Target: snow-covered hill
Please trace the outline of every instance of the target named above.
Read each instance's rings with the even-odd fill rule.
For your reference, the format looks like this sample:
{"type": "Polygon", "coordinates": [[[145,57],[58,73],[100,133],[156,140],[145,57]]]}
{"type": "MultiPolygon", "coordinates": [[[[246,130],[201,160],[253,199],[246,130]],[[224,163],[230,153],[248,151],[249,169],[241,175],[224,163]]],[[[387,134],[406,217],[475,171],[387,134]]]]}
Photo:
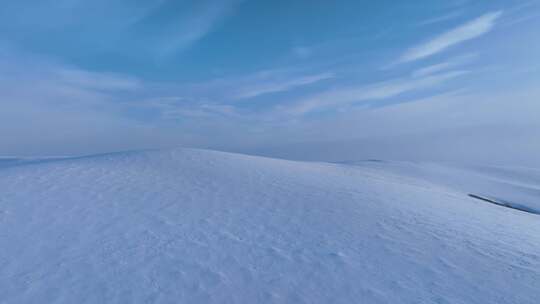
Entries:
{"type": "Polygon", "coordinates": [[[297,162],[201,150],[180,149],[169,151],[129,152],[69,159],[6,161],[0,167],[0,303],[537,303],[540,298],[540,215],[498,206],[468,197],[471,192],[527,205],[533,209],[538,207],[540,183],[539,171],[495,168],[454,168],[429,164],[370,162],[343,164],[297,162]]]}

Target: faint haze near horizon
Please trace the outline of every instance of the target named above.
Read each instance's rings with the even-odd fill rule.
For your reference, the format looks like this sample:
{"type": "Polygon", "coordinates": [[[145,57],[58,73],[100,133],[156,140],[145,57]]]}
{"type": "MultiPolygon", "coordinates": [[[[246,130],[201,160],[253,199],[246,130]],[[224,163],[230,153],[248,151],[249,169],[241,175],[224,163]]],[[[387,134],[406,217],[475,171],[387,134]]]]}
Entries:
{"type": "Polygon", "coordinates": [[[540,1],[417,1],[406,3],[343,0],[337,1],[270,1],[236,0],[215,1],[129,0],[78,0],[26,2],[6,0],[0,12],[0,156],[52,156],[83,155],[123,150],[187,147],[205,148],[293,159],[337,161],[373,159],[466,162],[540,167],[540,1]]]}

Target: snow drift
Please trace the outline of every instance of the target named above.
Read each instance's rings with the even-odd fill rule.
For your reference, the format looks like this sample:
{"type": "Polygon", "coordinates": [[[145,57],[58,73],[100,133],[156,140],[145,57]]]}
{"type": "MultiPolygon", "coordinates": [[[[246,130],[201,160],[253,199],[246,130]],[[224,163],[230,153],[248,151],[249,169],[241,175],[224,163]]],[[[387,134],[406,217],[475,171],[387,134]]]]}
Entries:
{"type": "Polygon", "coordinates": [[[493,189],[499,189],[493,195],[509,200],[524,198],[523,204],[533,204],[540,184],[538,171],[485,170],[475,169],[467,172],[424,164],[374,163],[337,164],[297,162],[209,151],[183,149],[168,151],[129,152],[69,159],[14,161],[5,162],[0,168],[0,303],[536,303],[540,297],[540,216],[494,205],[468,197],[467,180],[476,183],[478,194],[489,195],[493,189]],[[494,182],[507,188],[492,186],[494,182]]]}

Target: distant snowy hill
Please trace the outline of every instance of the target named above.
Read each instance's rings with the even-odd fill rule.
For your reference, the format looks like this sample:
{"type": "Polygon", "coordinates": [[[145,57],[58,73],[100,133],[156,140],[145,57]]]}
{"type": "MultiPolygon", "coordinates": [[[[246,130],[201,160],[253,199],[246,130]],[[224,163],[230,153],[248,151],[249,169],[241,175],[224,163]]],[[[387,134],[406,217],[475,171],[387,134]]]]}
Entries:
{"type": "Polygon", "coordinates": [[[538,303],[540,296],[540,215],[495,205],[467,196],[474,194],[525,205],[532,210],[540,209],[540,172],[529,169],[473,167],[462,168],[423,163],[363,162],[344,164],[298,162],[202,150],[179,149],[168,151],[129,152],[58,160],[11,160],[0,163],[0,303],[468,303],[538,303]]]}

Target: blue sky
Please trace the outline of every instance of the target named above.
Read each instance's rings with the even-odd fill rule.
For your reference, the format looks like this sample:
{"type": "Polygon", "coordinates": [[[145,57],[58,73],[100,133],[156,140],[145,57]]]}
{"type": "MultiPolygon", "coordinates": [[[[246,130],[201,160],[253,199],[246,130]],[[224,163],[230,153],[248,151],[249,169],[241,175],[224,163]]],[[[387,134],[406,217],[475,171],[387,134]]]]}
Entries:
{"type": "Polygon", "coordinates": [[[88,154],[115,150],[183,146],[212,148],[293,158],[337,160],[368,158],[425,159],[529,163],[540,162],[534,155],[540,155],[540,7],[540,1],[469,1],[465,0],[429,1],[281,1],[231,0],[213,1],[129,0],[59,0],[25,1],[5,0],[0,13],[0,155],[88,154]],[[497,152],[489,149],[495,141],[498,147],[497,152]]]}

